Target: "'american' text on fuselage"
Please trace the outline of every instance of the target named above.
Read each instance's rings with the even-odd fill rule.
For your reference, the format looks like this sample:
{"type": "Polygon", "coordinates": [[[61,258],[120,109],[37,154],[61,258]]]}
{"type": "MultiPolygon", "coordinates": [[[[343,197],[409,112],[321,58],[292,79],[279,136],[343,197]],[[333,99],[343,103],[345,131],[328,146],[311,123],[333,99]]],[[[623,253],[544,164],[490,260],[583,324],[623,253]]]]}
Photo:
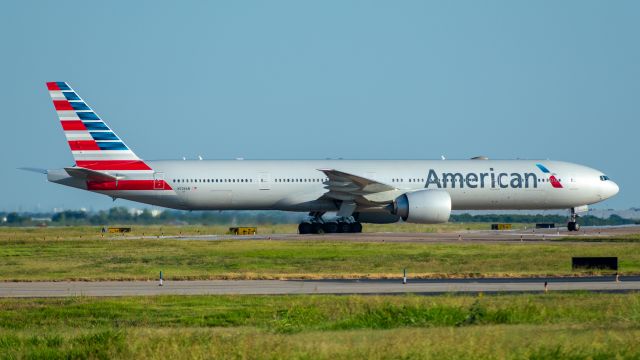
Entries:
{"type": "Polygon", "coordinates": [[[536,173],[495,173],[493,168],[489,168],[489,172],[475,173],[476,172],[463,173],[442,173],[440,178],[434,169],[430,169],[428,173],[427,179],[425,184],[425,188],[433,187],[442,188],[464,188],[465,186],[469,188],[538,188],[538,179],[536,173]]]}

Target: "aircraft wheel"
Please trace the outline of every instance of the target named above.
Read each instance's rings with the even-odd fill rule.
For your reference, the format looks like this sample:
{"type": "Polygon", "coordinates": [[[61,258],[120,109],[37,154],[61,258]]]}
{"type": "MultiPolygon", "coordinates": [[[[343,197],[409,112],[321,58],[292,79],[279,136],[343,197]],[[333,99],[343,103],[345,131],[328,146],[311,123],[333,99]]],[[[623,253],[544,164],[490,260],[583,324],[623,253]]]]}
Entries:
{"type": "Polygon", "coordinates": [[[323,229],[325,233],[334,233],[338,232],[338,223],[334,222],[327,222],[323,224],[323,229]]]}
{"type": "Polygon", "coordinates": [[[350,224],[346,222],[339,222],[338,225],[338,232],[343,233],[347,233],[351,232],[351,224],[350,224]]]}
{"type": "Polygon", "coordinates": [[[312,228],[312,224],[307,222],[303,222],[299,224],[298,228],[299,234],[307,234],[311,233],[312,228]]]}
{"type": "Polygon", "coordinates": [[[324,232],[323,224],[319,223],[312,223],[311,226],[311,233],[316,234],[323,234],[324,232]]]}
{"type": "Polygon", "coordinates": [[[576,231],[577,225],[577,223],[572,221],[573,222],[568,222],[567,229],[568,227],[568,231],[576,231]]]}
{"type": "Polygon", "coordinates": [[[362,224],[358,222],[353,222],[355,223],[350,224],[350,232],[355,233],[361,233],[362,231],[362,224]]]}
{"type": "Polygon", "coordinates": [[[574,231],[579,231],[580,229],[580,224],[579,224],[576,222],[574,226],[574,231]]]}

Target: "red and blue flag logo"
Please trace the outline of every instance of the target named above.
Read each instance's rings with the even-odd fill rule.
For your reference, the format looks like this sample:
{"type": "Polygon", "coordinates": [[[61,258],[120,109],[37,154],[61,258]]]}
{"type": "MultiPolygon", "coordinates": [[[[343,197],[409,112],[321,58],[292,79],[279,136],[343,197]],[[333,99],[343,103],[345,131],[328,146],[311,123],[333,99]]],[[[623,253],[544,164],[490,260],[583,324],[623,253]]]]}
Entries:
{"type": "Polygon", "coordinates": [[[535,165],[544,173],[549,175],[548,179],[551,184],[553,188],[563,188],[562,184],[560,182],[556,177],[555,174],[551,173],[545,166],[539,163],[535,165]]]}

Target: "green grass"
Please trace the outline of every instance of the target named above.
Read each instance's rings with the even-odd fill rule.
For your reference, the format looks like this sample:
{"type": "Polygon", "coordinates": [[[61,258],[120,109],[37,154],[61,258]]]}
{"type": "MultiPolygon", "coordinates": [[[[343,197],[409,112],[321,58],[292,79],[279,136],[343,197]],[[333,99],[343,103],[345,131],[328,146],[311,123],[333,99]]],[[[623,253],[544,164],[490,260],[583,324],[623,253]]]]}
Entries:
{"type": "Polygon", "coordinates": [[[51,358],[349,358],[534,358],[542,359],[640,358],[640,294],[619,294],[555,293],[542,295],[454,296],[424,297],[408,295],[398,296],[170,296],[114,298],[0,299],[0,358],[44,357],[51,358]]]}
{"type": "MultiPolygon", "coordinates": [[[[580,241],[570,241],[507,243],[401,243],[384,242],[384,237],[377,237],[376,241],[304,240],[219,240],[213,241],[158,239],[122,239],[116,235],[102,238],[95,228],[70,227],[52,229],[0,229],[0,281],[89,280],[110,280],[155,279],[162,269],[167,279],[216,279],[357,278],[398,278],[403,268],[407,268],[410,277],[471,277],[504,276],[579,275],[593,274],[585,270],[574,272],[571,268],[571,256],[619,256],[621,275],[640,274],[640,242],[636,241],[639,235],[631,235],[621,238],[580,241]]],[[[170,227],[166,232],[207,232],[209,229],[170,227]]],[[[159,228],[147,227],[137,229],[140,233],[159,231],[159,228]]]]}

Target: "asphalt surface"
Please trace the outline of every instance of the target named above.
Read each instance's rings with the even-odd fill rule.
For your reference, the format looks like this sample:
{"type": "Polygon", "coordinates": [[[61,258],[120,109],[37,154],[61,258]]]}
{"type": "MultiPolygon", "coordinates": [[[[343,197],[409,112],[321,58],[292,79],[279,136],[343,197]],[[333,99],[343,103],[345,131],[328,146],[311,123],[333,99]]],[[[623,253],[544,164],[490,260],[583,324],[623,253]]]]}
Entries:
{"type": "Polygon", "coordinates": [[[190,295],[252,294],[257,295],[306,294],[399,294],[404,293],[427,294],[458,293],[497,293],[544,292],[547,281],[547,291],[578,291],[619,292],[640,291],[640,277],[621,277],[618,282],[612,277],[591,277],[589,278],[544,278],[500,279],[460,279],[408,280],[407,284],[402,284],[402,279],[391,280],[231,280],[177,281],[165,281],[162,287],[155,281],[123,281],[79,282],[0,282],[0,297],[55,297],[86,296],[99,297],[108,296],[190,295]]]}

